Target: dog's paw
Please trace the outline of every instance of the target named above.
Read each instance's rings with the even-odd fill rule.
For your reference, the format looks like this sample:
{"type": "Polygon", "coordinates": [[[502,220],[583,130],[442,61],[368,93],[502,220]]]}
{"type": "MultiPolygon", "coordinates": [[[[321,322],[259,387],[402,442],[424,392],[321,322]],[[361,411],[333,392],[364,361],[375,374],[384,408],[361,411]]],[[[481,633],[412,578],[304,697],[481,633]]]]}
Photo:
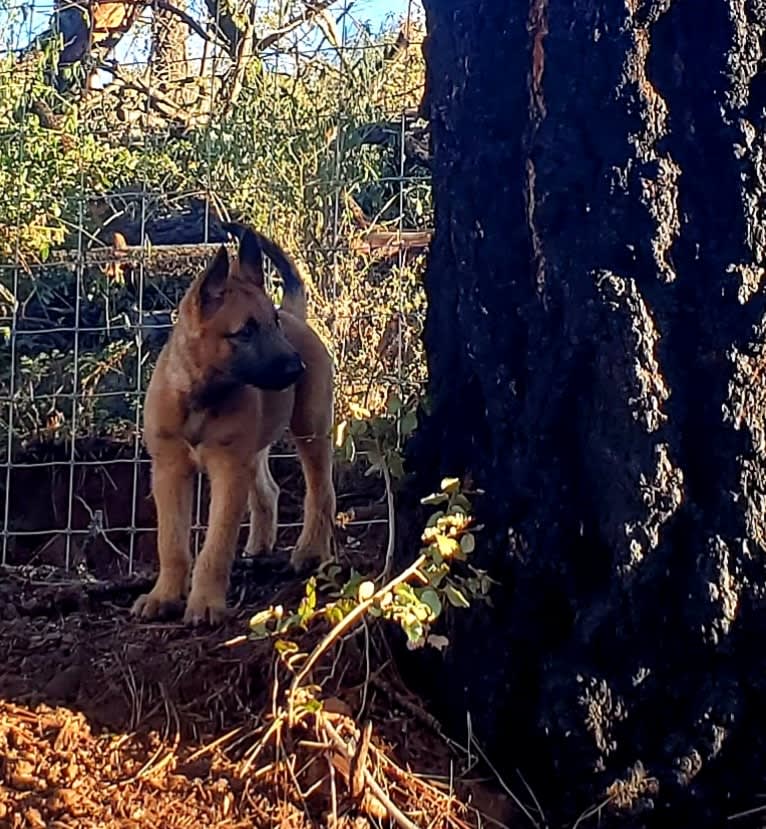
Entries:
{"type": "Polygon", "coordinates": [[[203,624],[217,625],[223,622],[228,615],[225,594],[219,596],[211,593],[205,594],[193,590],[188,600],[184,617],[184,623],[195,626],[203,624]]]}
{"type": "Polygon", "coordinates": [[[131,615],[147,620],[151,619],[167,618],[179,615],[183,606],[180,596],[170,595],[156,588],[149,593],[140,596],[134,603],[131,609],[131,615]]]}
{"type": "Polygon", "coordinates": [[[324,545],[322,546],[296,546],[291,554],[290,563],[291,567],[298,575],[306,572],[322,563],[332,560],[333,557],[331,545],[324,545]]]}
{"type": "Polygon", "coordinates": [[[248,557],[257,557],[268,556],[272,554],[274,550],[274,546],[273,543],[263,542],[259,540],[251,541],[249,539],[244,549],[244,554],[248,557]]]}

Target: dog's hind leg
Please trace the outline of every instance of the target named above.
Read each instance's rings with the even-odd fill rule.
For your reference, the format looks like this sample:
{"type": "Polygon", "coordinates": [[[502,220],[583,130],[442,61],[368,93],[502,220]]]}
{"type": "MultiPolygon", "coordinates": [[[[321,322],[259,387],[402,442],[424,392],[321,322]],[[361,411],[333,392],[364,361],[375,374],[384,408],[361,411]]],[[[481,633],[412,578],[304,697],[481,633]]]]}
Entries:
{"type": "Polygon", "coordinates": [[[215,624],[222,620],[226,611],[226,598],[232,562],[242,519],[246,508],[249,488],[249,468],[239,454],[217,448],[206,453],[204,462],[210,481],[211,493],[209,527],[203,547],[194,567],[191,589],[187,603],[185,621],[194,624],[206,621],[215,624]]]}
{"type": "Polygon", "coordinates": [[[271,552],[275,546],[277,531],[278,501],[280,490],[271,473],[269,466],[269,446],[256,455],[249,493],[250,528],[245,551],[249,556],[265,552],[271,552]]]}
{"type": "Polygon", "coordinates": [[[132,613],[147,618],[152,618],[180,608],[180,603],[188,589],[191,561],[189,545],[193,491],[194,468],[185,453],[179,451],[152,459],[152,493],[156,504],[158,523],[157,545],[159,560],[159,574],[154,587],[149,593],[138,598],[132,607],[132,613]]]}
{"type": "Polygon", "coordinates": [[[306,568],[313,561],[326,562],[334,557],[335,549],[334,526],[335,521],[336,499],[332,473],[333,452],[331,438],[327,435],[319,435],[315,437],[296,437],[296,445],[301,462],[306,483],[306,494],[304,502],[304,521],[303,528],[291,557],[291,565],[298,572],[306,568]]]}

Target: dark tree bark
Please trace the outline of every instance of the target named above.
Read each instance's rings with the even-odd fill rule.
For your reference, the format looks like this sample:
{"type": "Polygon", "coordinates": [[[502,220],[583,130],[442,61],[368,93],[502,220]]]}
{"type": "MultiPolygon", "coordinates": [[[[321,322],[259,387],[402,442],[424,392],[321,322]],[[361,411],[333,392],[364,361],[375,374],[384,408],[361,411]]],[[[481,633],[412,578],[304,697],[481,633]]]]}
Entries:
{"type": "MultiPolygon", "coordinates": [[[[766,324],[764,320],[764,139],[766,3],[756,0],[492,0],[427,0],[428,93],[436,222],[426,282],[429,304],[425,338],[429,362],[429,411],[408,451],[413,478],[404,513],[444,475],[468,475],[488,493],[476,503],[483,524],[476,558],[501,582],[492,609],[455,612],[448,622],[451,645],[422,679],[453,726],[465,732],[466,710],[479,739],[503,771],[525,770],[553,825],[570,824],[589,807],[610,797],[603,813],[632,825],[715,826],[737,809],[756,806],[766,778],[766,644],[763,606],[766,583],[766,324]]],[[[413,550],[412,534],[400,546],[402,556],[413,550]]]]}

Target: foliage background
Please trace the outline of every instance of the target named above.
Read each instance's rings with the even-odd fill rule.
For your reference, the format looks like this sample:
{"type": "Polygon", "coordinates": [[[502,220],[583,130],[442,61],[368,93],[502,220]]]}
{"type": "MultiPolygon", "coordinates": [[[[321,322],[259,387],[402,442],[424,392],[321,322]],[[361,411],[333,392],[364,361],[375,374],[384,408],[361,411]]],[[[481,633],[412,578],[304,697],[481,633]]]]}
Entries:
{"type": "Polygon", "coordinates": [[[431,207],[427,164],[407,150],[412,141],[422,149],[425,126],[417,112],[423,90],[422,21],[419,8],[408,6],[404,17],[386,17],[375,32],[348,6],[313,4],[271,2],[254,6],[220,5],[213,20],[209,10],[186,6],[169,15],[147,4],[125,30],[109,29],[117,48],[100,52],[96,10],[90,8],[89,50],[82,60],[66,66],[65,18],[54,11],[50,30],[35,34],[31,21],[42,19],[38,9],[7,6],[0,16],[0,41],[8,46],[0,62],[0,336],[0,394],[3,400],[0,447],[5,456],[48,443],[103,435],[133,442],[139,436],[141,395],[170,323],[169,312],[211,251],[195,247],[167,251],[163,245],[215,241],[217,221],[232,218],[248,221],[271,235],[301,262],[312,286],[312,320],[334,353],[338,374],[337,416],[382,411],[393,389],[404,400],[416,397],[424,377],[419,337],[424,305],[420,278],[431,207]],[[240,37],[239,45],[220,35],[225,13],[240,37]],[[179,14],[186,14],[210,40],[195,35],[179,14]],[[115,250],[115,231],[129,244],[128,252],[115,250]],[[415,246],[396,241],[414,232],[415,246]]]}

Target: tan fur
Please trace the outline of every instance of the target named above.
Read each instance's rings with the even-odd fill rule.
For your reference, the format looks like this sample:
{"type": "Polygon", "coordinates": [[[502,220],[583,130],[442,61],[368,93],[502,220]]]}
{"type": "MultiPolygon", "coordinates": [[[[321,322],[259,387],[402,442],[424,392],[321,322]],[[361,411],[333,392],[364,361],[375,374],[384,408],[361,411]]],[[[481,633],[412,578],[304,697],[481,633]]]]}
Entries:
{"type": "MultiPolygon", "coordinates": [[[[306,369],[295,384],[282,391],[266,391],[243,384],[219,406],[195,408],[195,394],[218,372],[224,371],[233,354],[229,336],[252,318],[262,327],[274,326],[274,306],[259,281],[242,263],[232,259],[221,306],[209,319],[201,311],[204,274],[197,278],[180,304],[178,322],[157,363],[147,391],[144,417],[145,443],[152,460],[152,490],[158,513],[158,548],[160,572],[152,592],[137,599],[132,612],[149,619],[180,603],[187,594],[186,622],[219,621],[225,613],[227,588],[241,521],[249,504],[251,524],[246,550],[253,554],[272,549],[276,539],[278,487],[268,468],[269,447],[289,428],[295,440],[307,487],[304,508],[304,526],[291,557],[291,565],[298,571],[314,560],[327,561],[334,553],[335,494],[332,476],[332,365],[330,356],[315,332],[301,319],[283,308],[279,313],[279,332],[304,362],[306,369]],[[211,500],[208,532],[193,571],[189,546],[194,473],[204,469],[210,480],[211,500]]],[[[300,300],[295,310],[303,311],[300,300]]]]}

